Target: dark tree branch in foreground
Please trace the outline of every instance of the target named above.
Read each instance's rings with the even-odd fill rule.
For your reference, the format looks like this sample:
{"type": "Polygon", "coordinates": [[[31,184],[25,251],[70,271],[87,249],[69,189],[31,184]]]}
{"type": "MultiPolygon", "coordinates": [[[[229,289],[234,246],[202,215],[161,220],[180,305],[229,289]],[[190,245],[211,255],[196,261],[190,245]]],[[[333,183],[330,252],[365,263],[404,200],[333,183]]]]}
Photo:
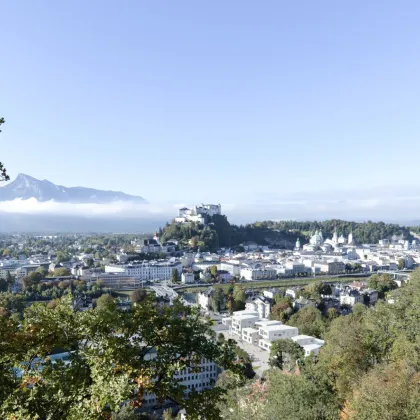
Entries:
{"type": "MultiPolygon", "coordinates": [[[[3,181],[8,181],[10,178],[7,174],[6,168],[4,166],[2,162],[0,162],[0,182],[3,181]]],[[[0,127],[5,122],[4,118],[0,118],[0,127]]],[[[0,131],[1,133],[1,129],[0,131]]]]}

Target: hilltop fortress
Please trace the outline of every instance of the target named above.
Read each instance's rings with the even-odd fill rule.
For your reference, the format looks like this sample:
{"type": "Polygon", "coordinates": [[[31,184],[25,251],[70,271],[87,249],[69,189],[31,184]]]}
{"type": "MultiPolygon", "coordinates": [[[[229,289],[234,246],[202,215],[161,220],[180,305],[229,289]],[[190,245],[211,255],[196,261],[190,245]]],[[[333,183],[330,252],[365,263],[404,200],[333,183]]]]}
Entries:
{"type": "Polygon", "coordinates": [[[221,204],[200,204],[202,205],[197,205],[192,208],[183,207],[178,210],[178,217],[175,218],[175,222],[179,223],[196,222],[203,224],[207,224],[208,218],[217,215],[221,215],[221,204]]]}

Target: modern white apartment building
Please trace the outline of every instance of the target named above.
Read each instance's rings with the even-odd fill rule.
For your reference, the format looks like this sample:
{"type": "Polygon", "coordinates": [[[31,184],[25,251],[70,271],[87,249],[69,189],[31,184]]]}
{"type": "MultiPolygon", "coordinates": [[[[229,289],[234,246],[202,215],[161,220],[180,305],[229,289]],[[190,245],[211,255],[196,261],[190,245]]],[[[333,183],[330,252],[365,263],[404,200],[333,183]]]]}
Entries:
{"type": "MultiPolygon", "coordinates": [[[[230,321],[229,330],[232,334],[237,334],[240,338],[242,335],[242,328],[252,328],[259,319],[259,314],[255,311],[249,311],[243,310],[245,311],[238,311],[234,312],[232,316],[230,321]]],[[[226,326],[227,324],[227,319],[224,319],[226,326]]]]}
{"type": "Polygon", "coordinates": [[[260,346],[260,341],[262,337],[260,333],[260,328],[266,327],[279,326],[283,325],[281,321],[264,319],[256,321],[253,328],[244,328],[242,331],[242,339],[258,347],[260,346]]]}
{"type": "Polygon", "coordinates": [[[255,328],[243,328],[242,331],[242,340],[254,345],[258,346],[260,337],[259,334],[259,330],[255,328]]]}
{"type": "Polygon", "coordinates": [[[298,336],[291,337],[291,339],[302,347],[305,353],[305,357],[311,355],[309,354],[317,355],[319,352],[321,348],[325,343],[325,341],[311,336],[303,335],[296,335],[298,336]]]}
{"type": "Polygon", "coordinates": [[[293,337],[299,335],[298,328],[290,326],[284,325],[265,325],[259,327],[259,333],[263,340],[274,341],[280,339],[284,339],[293,337]]]}
{"type": "Polygon", "coordinates": [[[284,325],[279,321],[271,320],[259,320],[256,312],[248,312],[247,310],[234,312],[232,316],[228,318],[223,318],[222,323],[229,327],[230,334],[240,335],[242,340],[259,347],[265,350],[269,350],[272,342],[281,339],[290,339],[294,337],[300,337],[300,341],[296,341],[306,350],[313,351],[316,355],[318,351],[314,346],[321,347],[325,342],[309,336],[299,336],[298,328],[290,326],[284,325]],[[305,349],[304,345],[312,346],[305,349]]]}

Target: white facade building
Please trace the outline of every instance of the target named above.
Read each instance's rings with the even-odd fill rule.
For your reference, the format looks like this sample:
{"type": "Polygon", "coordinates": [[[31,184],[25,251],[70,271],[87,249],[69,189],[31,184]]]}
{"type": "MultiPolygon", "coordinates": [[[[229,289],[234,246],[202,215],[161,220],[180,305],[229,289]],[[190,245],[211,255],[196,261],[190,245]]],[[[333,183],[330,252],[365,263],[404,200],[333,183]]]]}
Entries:
{"type": "Polygon", "coordinates": [[[228,271],[231,275],[232,276],[240,276],[241,267],[241,263],[240,262],[236,263],[230,262],[221,262],[220,266],[221,270],[228,271]]]}
{"type": "Polygon", "coordinates": [[[229,328],[229,333],[237,335],[244,341],[248,343],[259,347],[264,350],[269,350],[273,341],[281,339],[292,339],[304,349],[305,357],[311,354],[318,354],[319,350],[325,343],[324,341],[307,335],[299,335],[299,330],[295,327],[284,325],[279,321],[264,319],[259,319],[259,313],[255,311],[244,310],[234,312],[231,317],[226,317],[222,319],[222,323],[229,328]]]}
{"type": "Polygon", "coordinates": [[[340,295],[340,305],[347,305],[352,307],[353,306],[357,303],[363,303],[363,295],[361,295],[357,290],[353,290],[349,292],[345,292],[341,294],[340,295]]]}
{"type": "Polygon", "coordinates": [[[345,270],[345,265],[343,262],[339,261],[324,261],[320,262],[314,262],[314,269],[318,268],[321,273],[330,274],[339,274],[344,272],[345,270]]]}
{"type": "Polygon", "coordinates": [[[191,267],[193,264],[195,260],[195,256],[194,253],[190,252],[186,252],[180,259],[181,263],[183,267],[191,267]]]}
{"type": "Polygon", "coordinates": [[[137,288],[141,286],[141,281],[134,277],[126,275],[122,273],[102,273],[100,274],[96,273],[89,277],[90,281],[102,280],[103,286],[108,288],[115,289],[130,289],[137,288]]]}
{"type": "MultiPolygon", "coordinates": [[[[179,380],[182,385],[186,386],[185,392],[187,397],[190,392],[194,390],[199,392],[212,388],[218,377],[219,369],[215,362],[205,358],[201,358],[199,363],[193,367],[187,367],[179,371],[175,371],[174,378],[179,380]]],[[[151,393],[144,393],[144,406],[149,407],[157,404],[158,402],[156,395],[151,393]]],[[[147,354],[145,358],[147,360],[153,359],[157,357],[157,352],[153,347],[147,354]]]]}
{"type": "Polygon", "coordinates": [[[309,268],[303,263],[298,261],[288,261],[290,262],[286,262],[285,267],[291,275],[303,274],[307,274],[311,272],[311,269],[307,269],[309,268]]]}
{"type": "Polygon", "coordinates": [[[241,268],[240,272],[240,276],[249,281],[256,280],[271,279],[275,279],[277,274],[276,270],[268,268],[264,269],[265,268],[254,268],[249,267],[245,268],[241,268]]]}
{"type": "Polygon", "coordinates": [[[265,340],[272,341],[276,340],[281,339],[291,338],[299,334],[298,328],[290,326],[284,325],[266,325],[264,326],[260,326],[259,331],[260,336],[265,340]]]}
{"type": "MultiPolygon", "coordinates": [[[[229,329],[232,334],[235,334],[241,337],[243,328],[252,328],[259,319],[259,314],[255,311],[249,311],[243,310],[245,311],[238,311],[234,312],[231,318],[230,323],[229,329]]],[[[229,322],[225,319],[225,326],[229,322]]]]}
{"type": "Polygon", "coordinates": [[[321,348],[325,343],[325,341],[311,336],[303,335],[298,335],[290,338],[292,339],[292,340],[302,347],[305,353],[305,357],[306,357],[312,354],[317,356],[321,348]]]}
{"type": "Polygon", "coordinates": [[[258,297],[248,300],[245,305],[245,310],[253,312],[258,312],[259,316],[259,317],[264,319],[269,317],[271,309],[271,299],[267,298],[263,296],[258,296],[258,297]]]}
{"type": "Polygon", "coordinates": [[[210,288],[206,290],[197,294],[198,304],[203,310],[208,310],[210,305],[210,300],[214,291],[213,288],[210,288]]]}
{"type": "Polygon", "coordinates": [[[195,282],[195,278],[194,273],[182,273],[181,278],[181,282],[184,284],[190,284],[195,282]]]}
{"type": "Polygon", "coordinates": [[[134,262],[127,264],[114,264],[105,266],[105,273],[123,273],[127,276],[133,277],[140,280],[150,281],[157,280],[168,280],[172,278],[172,270],[176,268],[180,277],[182,273],[182,266],[180,262],[169,262],[143,261],[141,262],[134,262]]]}
{"type": "Polygon", "coordinates": [[[242,331],[242,340],[254,345],[258,346],[260,337],[259,334],[259,330],[255,328],[243,328],[242,331]]]}

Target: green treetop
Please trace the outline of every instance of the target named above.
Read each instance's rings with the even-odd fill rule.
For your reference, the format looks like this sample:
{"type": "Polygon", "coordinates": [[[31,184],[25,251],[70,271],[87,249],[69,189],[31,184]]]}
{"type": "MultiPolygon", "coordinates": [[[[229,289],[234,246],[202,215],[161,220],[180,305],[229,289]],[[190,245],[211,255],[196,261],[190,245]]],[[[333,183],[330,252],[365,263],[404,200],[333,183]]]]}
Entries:
{"type": "Polygon", "coordinates": [[[74,312],[66,299],[49,307],[38,303],[26,309],[23,322],[18,323],[4,315],[0,319],[0,417],[7,420],[37,418],[81,420],[110,418],[112,412],[118,412],[122,403],[129,401],[133,407],[141,407],[146,392],[156,394],[158,401],[174,401],[186,410],[190,419],[220,419],[220,414],[215,402],[220,400],[226,391],[219,387],[202,391],[193,391],[185,398],[185,387],[176,378],[176,372],[189,368],[198,373],[201,358],[212,360],[222,368],[229,369],[237,375],[242,375],[243,368],[235,362],[234,344],[230,342],[220,343],[210,340],[210,324],[200,318],[198,310],[184,306],[177,300],[172,307],[161,308],[153,299],[146,298],[142,303],[133,307],[131,313],[119,312],[115,307],[104,310],[92,309],[82,312],[74,312]],[[70,363],[50,362],[48,356],[56,348],[71,350],[70,363]],[[13,377],[13,368],[21,369],[21,375],[13,377]],[[42,371],[36,364],[42,360],[42,371]]]}

